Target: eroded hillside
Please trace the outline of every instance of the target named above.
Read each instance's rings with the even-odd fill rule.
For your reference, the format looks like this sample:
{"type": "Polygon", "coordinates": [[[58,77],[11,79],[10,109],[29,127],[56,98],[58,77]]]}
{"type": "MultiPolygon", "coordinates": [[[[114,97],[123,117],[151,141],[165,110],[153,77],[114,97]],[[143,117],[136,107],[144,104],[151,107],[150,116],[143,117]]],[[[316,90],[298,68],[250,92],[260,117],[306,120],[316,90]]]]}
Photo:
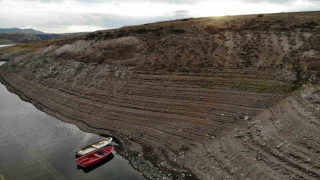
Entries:
{"type": "Polygon", "coordinates": [[[124,149],[121,153],[129,158],[133,166],[149,178],[174,179],[302,179],[320,179],[319,81],[320,73],[320,13],[316,12],[263,15],[233,16],[179,20],[96,32],[75,37],[71,37],[4,48],[0,49],[0,59],[10,61],[0,68],[0,79],[9,88],[44,111],[65,121],[71,122],[88,131],[116,136],[121,141],[124,149]]]}

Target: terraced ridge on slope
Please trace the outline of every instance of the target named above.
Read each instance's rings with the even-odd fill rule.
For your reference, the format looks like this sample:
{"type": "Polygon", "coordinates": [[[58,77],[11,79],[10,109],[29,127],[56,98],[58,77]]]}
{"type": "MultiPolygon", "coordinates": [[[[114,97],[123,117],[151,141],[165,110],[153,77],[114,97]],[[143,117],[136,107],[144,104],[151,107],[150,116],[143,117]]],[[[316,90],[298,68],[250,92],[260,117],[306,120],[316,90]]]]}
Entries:
{"type": "MultiPolygon", "coordinates": [[[[121,137],[129,137],[131,141],[141,144],[143,149],[149,149],[145,157],[162,167],[168,168],[175,164],[174,159],[181,158],[181,152],[186,151],[190,156],[195,151],[191,148],[199,148],[212,141],[211,137],[218,137],[243,123],[245,116],[254,116],[283,97],[283,93],[292,88],[291,84],[274,80],[251,78],[256,74],[239,74],[235,76],[235,71],[227,71],[210,75],[198,74],[191,75],[183,74],[146,74],[142,72],[127,72],[129,77],[123,78],[120,73],[116,77],[116,73],[106,78],[104,73],[108,66],[85,65],[77,73],[67,76],[62,73],[52,78],[36,77],[43,72],[50,72],[51,65],[42,66],[34,72],[23,69],[34,62],[25,62],[21,67],[9,68],[1,74],[3,81],[9,84],[11,88],[19,90],[22,86],[24,96],[31,98],[41,108],[59,117],[65,117],[72,120],[83,122],[91,127],[118,133],[114,134],[121,137]],[[162,164],[169,161],[173,164],[162,164]],[[93,82],[91,76],[96,76],[93,82]],[[14,77],[9,74],[15,73],[14,77]]],[[[71,72],[75,65],[71,63],[60,67],[59,72],[71,72]]],[[[176,170],[189,171],[177,162],[176,170]]]]}

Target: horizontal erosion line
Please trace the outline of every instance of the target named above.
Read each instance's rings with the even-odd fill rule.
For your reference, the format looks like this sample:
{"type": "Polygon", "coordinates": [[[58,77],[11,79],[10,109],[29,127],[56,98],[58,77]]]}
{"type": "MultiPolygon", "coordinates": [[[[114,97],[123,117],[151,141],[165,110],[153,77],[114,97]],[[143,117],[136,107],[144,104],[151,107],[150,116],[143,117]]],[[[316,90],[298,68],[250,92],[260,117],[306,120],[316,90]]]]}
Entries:
{"type": "MultiPolygon", "coordinates": [[[[138,107],[129,107],[130,108],[140,109],[140,110],[148,110],[148,109],[145,109],[145,108],[138,108],[138,107]]],[[[157,110],[149,110],[149,111],[151,111],[151,112],[161,112],[161,111],[157,111],[157,110]]],[[[122,105],[117,105],[118,107],[126,107],[122,105]]],[[[77,96],[76,98],[78,98],[77,96]]],[[[35,86],[32,86],[35,87],[35,86]]],[[[134,106],[134,105],[133,105],[134,106]]],[[[163,111],[162,112],[163,112],[163,111]]],[[[201,112],[200,113],[201,113],[201,112]]]]}
{"type": "MultiPolygon", "coordinates": [[[[220,101],[204,101],[204,99],[209,99],[204,97],[199,100],[199,96],[200,95],[195,95],[198,99],[192,99],[195,97],[189,95],[189,98],[183,96],[184,100],[183,100],[182,101],[179,97],[173,96],[176,98],[150,97],[143,93],[139,95],[126,95],[122,94],[118,95],[108,94],[102,91],[99,94],[100,90],[94,91],[90,93],[91,94],[87,96],[83,95],[83,90],[78,89],[80,90],[77,91],[73,88],[67,86],[59,87],[59,88],[51,86],[46,86],[46,84],[41,84],[45,87],[49,87],[52,89],[57,89],[62,92],[71,95],[75,96],[78,98],[82,98],[98,102],[102,102],[101,99],[105,99],[111,102],[115,102],[116,103],[120,101],[120,100],[127,101],[131,101],[135,100],[141,102],[151,103],[158,102],[161,100],[159,104],[169,104],[179,106],[185,106],[185,104],[195,105],[196,104],[200,105],[201,104],[206,104],[211,103],[211,106],[215,104],[221,106],[227,106],[233,106],[231,107],[239,106],[249,108],[257,109],[264,108],[264,106],[258,106],[254,105],[254,106],[243,105],[248,103],[239,104],[235,103],[227,103],[229,102],[218,100],[220,101]],[[173,101],[174,100],[179,100],[174,103],[168,103],[173,101]],[[191,99],[193,100],[187,101],[184,99],[191,99]],[[120,99],[117,102],[116,99],[120,99]]],[[[233,97],[234,98],[230,98],[229,97],[230,101],[235,98],[233,97]]]]}
{"type": "MultiPolygon", "coordinates": [[[[75,104],[78,106],[82,105],[83,109],[88,109],[88,104],[91,104],[93,108],[90,109],[102,109],[102,108],[111,110],[111,112],[115,112],[122,113],[127,112],[129,109],[131,114],[135,110],[139,110],[140,112],[159,113],[171,115],[181,115],[184,117],[188,117],[201,118],[205,119],[209,117],[211,118],[209,119],[216,119],[216,118],[220,119],[219,121],[223,120],[222,119],[226,120],[225,123],[230,123],[230,119],[235,116],[236,116],[242,113],[240,113],[221,111],[211,110],[211,112],[216,112],[214,113],[210,113],[208,109],[206,112],[198,111],[194,111],[190,112],[191,108],[184,110],[172,109],[168,109],[168,107],[154,108],[153,108],[149,106],[143,106],[120,104],[115,103],[111,104],[109,104],[98,102],[93,102],[89,100],[83,99],[85,100],[80,100],[81,98],[75,96],[71,97],[65,96],[61,94],[60,93],[61,99],[59,102],[60,103],[62,102],[64,106],[67,106],[67,104],[75,104]],[[73,102],[75,103],[64,103],[67,98],[67,102],[75,101],[73,102]],[[119,107],[123,108],[123,110],[119,109],[119,107]],[[225,114],[223,115],[221,117],[221,114],[225,114]]],[[[59,94],[58,94],[54,96],[54,100],[58,100],[57,96],[59,96],[59,94]]],[[[134,113],[137,114],[145,114],[143,113],[134,113]]],[[[231,121],[233,122],[233,118],[231,121]]],[[[49,98],[50,100],[50,97],[46,97],[49,98]]],[[[77,108],[80,109],[82,108],[77,108]]]]}

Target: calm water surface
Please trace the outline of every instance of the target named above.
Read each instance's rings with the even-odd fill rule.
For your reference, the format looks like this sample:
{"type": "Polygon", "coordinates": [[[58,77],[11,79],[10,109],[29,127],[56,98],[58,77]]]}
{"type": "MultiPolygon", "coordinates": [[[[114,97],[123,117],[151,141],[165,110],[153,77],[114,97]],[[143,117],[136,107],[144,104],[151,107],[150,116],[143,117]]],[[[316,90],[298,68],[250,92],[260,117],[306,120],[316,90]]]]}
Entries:
{"type": "MultiPolygon", "coordinates": [[[[136,180],[145,179],[142,175],[133,169],[126,160],[114,152],[113,155],[98,165],[88,169],[79,169],[75,161],[74,151],[84,145],[101,138],[100,136],[82,131],[72,124],[65,123],[36,109],[32,104],[23,101],[16,95],[9,92],[4,85],[0,84],[0,180],[32,180],[36,179],[47,180],[56,179],[67,180],[96,179],[119,180],[136,180]]],[[[4,63],[0,61],[0,65],[4,63]]]]}

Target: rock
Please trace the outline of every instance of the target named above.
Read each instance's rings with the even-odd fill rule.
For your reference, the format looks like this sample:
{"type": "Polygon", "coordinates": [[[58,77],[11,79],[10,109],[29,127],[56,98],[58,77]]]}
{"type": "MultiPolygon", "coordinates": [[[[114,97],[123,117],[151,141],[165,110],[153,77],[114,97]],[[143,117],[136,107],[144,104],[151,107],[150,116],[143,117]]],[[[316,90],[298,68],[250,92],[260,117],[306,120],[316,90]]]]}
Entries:
{"type": "Polygon", "coordinates": [[[245,136],[242,134],[238,133],[233,135],[235,136],[233,137],[238,138],[243,138],[245,136]]]}
{"type": "Polygon", "coordinates": [[[285,143],[283,143],[279,144],[276,148],[278,149],[282,148],[280,147],[285,143]]]}
{"type": "Polygon", "coordinates": [[[275,73],[274,77],[278,80],[287,82],[291,83],[296,81],[297,79],[297,74],[294,72],[287,70],[282,70],[280,71],[276,73],[275,73]]]}
{"type": "Polygon", "coordinates": [[[312,83],[315,83],[317,79],[316,80],[316,75],[314,74],[312,74],[309,78],[308,80],[312,83]]]}
{"type": "Polygon", "coordinates": [[[244,116],[244,120],[246,121],[250,120],[250,117],[248,116],[244,116]]]}

